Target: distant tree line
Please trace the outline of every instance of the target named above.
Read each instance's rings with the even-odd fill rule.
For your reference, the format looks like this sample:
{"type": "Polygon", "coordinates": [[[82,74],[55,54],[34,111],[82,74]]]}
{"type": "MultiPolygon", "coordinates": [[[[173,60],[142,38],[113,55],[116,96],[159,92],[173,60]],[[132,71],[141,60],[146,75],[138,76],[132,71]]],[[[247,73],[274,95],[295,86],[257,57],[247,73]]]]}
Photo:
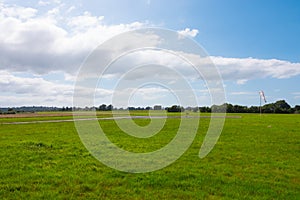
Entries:
{"type": "MultiPolygon", "coordinates": [[[[198,107],[187,107],[185,108],[179,105],[174,105],[169,107],[161,108],[169,112],[182,112],[186,111],[195,112],[208,112],[206,113],[215,112],[222,112],[226,111],[228,113],[260,113],[260,108],[262,113],[300,113],[300,105],[296,105],[295,107],[291,107],[285,100],[280,100],[273,103],[266,104],[261,107],[257,106],[251,106],[233,105],[229,103],[226,103],[222,105],[213,105],[210,107],[206,106],[198,107]]],[[[131,110],[153,110],[153,108],[149,106],[145,107],[136,107],[118,108],[114,108],[111,104],[107,105],[106,104],[102,104],[96,108],[95,106],[89,107],[87,106],[83,108],[75,107],[67,107],[69,106],[59,108],[59,107],[32,106],[28,106],[7,108],[0,108],[0,114],[12,114],[28,112],[54,111],[101,111],[124,110],[124,109],[131,110]]]]}
{"type": "Polygon", "coordinates": [[[169,112],[184,112],[185,110],[182,106],[176,105],[172,105],[174,106],[168,107],[164,110],[167,110],[169,112]]]}
{"type": "Polygon", "coordinates": [[[126,109],[131,110],[151,110],[153,109],[149,106],[145,107],[129,107],[126,109]]]}
{"type": "Polygon", "coordinates": [[[62,109],[63,108],[56,107],[38,106],[23,106],[21,107],[12,107],[0,108],[0,114],[9,114],[26,113],[30,113],[46,111],[61,111],[62,109]]]}
{"type": "Polygon", "coordinates": [[[87,106],[83,108],[75,107],[72,108],[71,106],[71,112],[72,110],[75,111],[111,111],[113,110],[113,106],[110,104],[111,105],[101,104],[100,106],[96,107],[95,106],[89,107],[87,106]]]}
{"type": "Polygon", "coordinates": [[[178,109],[181,108],[178,106],[173,106],[169,108],[166,109],[170,112],[180,112],[183,110],[195,112],[204,112],[208,113],[213,112],[219,112],[236,113],[260,113],[260,108],[262,113],[287,113],[285,114],[292,113],[300,113],[300,105],[296,105],[295,107],[291,107],[285,100],[280,100],[273,103],[266,104],[260,107],[261,106],[252,106],[248,107],[248,106],[237,105],[233,105],[229,103],[226,103],[222,105],[213,105],[210,107],[206,106],[200,107],[188,107],[184,109],[181,107],[182,109],[178,109]]]}
{"type": "MultiPolygon", "coordinates": [[[[285,100],[280,100],[273,103],[271,103],[263,105],[262,107],[258,106],[251,106],[249,107],[245,106],[228,104],[228,103],[221,105],[213,105],[208,112],[211,112],[212,109],[214,112],[218,112],[225,109],[226,107],[226,112],[231,113],[260,113],[260,108],[262,113],[300,113],[300,105],[296,105],[295,107],[291,107],[285,100]]],[[[200,107],[199,109],[200,111],[204,109],[204,110],[208,110],[207,106],[206,108],[200,107]]]]}

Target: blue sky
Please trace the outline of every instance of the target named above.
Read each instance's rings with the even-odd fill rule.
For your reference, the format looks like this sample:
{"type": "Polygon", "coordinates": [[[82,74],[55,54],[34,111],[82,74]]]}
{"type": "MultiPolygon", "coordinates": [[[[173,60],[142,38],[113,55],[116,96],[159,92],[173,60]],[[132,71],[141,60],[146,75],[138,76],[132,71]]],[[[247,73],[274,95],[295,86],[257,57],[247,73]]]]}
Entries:
{"type": "MultiPolygon", "coordinates": [[[[100,44],[114,35],[126,31],[151,26],[165,28],[177,31],[183,31],[205,49],[219,69],[224,81],[227,101],[234,104],[249,105],[258,105],[259,101],[258,91],[264,90],[268,102],[284,99],[291,105],[300,104],[300,5],[299,1],[274,1],[268,0],[260,1],[256,0],[248,1],[231,0],[225,1],[218,0],[173,1],[143,0],[105,1],[77,0],[73,1],[53,0],[21,1],[9,0],[2,0],[0,4],[0,49],[1,53],[0,60],[0,107],[30,105],[65,106],[71,105],[74,83],[80,65],[89,53],[100,44]]],[[[138,100],[136,106],[160,103],[166,106],[175,102],[159,99],[145,102],[138,100]]],[[[102,91],[103,95],[99,102],[110,103],[109,96],[112,92],[108,89],[102,91]]],[[[209,105],[209,101],[201,99],[198,104],[209,105]]],[[[153,88],[148,94],[152,96],[153,88]]],[[[204,88],[193,88],[200,90],[204,88]]]]}

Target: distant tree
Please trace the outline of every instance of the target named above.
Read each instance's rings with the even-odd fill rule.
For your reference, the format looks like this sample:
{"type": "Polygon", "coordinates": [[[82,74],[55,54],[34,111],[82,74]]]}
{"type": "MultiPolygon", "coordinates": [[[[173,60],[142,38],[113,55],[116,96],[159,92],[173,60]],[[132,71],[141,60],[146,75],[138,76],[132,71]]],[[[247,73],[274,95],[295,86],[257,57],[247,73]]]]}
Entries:
{"type": "Polygon", "coordinates": [[[65,109],[65,111],[72,111],[72,107],[68,107],[68,105],[65,109]]]}
{"type": "Polygon", "coordinates": [[[233,107],[233,112],[236,113],[247,113],[248,111],[248,107],[247,106],[235,105],[233,107]]]}
{"type": "Polygon", "coordinates": [[[290,107],[292,108],[288,109],[288,113],[296,113],[295,108],[290,107]]]}
{"type": "Polygon", "coordinates": [[[199,107],[199,111],[203,113],[206,112],[211,112],[211,108],[206,106],[202,107],[199,107]]]}
{"type": "Polygon", "coordinates": [[[283,109],[288,109],[292,107],[284,100],[278,100],[280,101],[276,101],[275,104],[276,107],[279,107],[283,109]]]}
{"type": "Polygon", "coordinates": [[[98,109],[94,106],[92,106],[91,108],[90,106],[90,111],[96,111],[98,109]]]}
{"type": "Polygon", "coordinates": [[[12,108],[8,108],[8,110],[7,114],[16,114],[16,111],[12,108]]]}
{"type": "Polygon", "coordinates": [[[185,108],[181,106],[180,108],[181,112],[184,112],[185,110],[185,108]]]}
{"type": "Polygon", "coordinates": [[[260,112],[260,108],[257,106],[250,106],[252,107],[248,108],[248,112],[251,113],[259,113],[260,112]]]}
{"type": "Polygon", "coordinates": [[[144,109],[149,110],[151,110],[151,108],[152,107],[148,106],[144,109]]]}
{"type": "Polygon", "coordinates": [[[294,113],[300,113],[300,105],[296,105],[294,108],[294,113]]]}
{"type": "Polygon", "coordinates": [[[267,104],[262,107],[262,112],[265,113],[290,113],[294,112],[294,111],[288,103],[284,100],[280,100],[273,103],[267,104]]]}
{"type": "Polygon", "coordinates": [[[101,111],[105,111],[107,108],[106,104],[103,104],[99,106],[99,110],[101,111]]]}
{"type": "Polygon", "coordinates": [[[275,113],[275,110],[274,103],[269,103],[271,104],[267,104],[263,106],[262,105],[262,109],[261,107],[263,113],[275,113]]]}
{"type": "Polygon", "coordinates": [[[291,107],[285,100],[278,100],[280,101],[276,101],[274,104],[275,109],[275,113],[289,113],[291,110],[290,111],[291,107]]]}
{"type": "Polygon", "coordinates": [[[193,109],[193,108],[189,106],[184,109],[187,111],[192,111],[193,109]]]}
{"type": "Polygon", "coordinates": [[[199,112],[199,110],[200,112],[199,107],[195,107],[191,110],[194,112],[199,112]]]}
{"type": "Polygon", "coordinates": [[[136,110],[136,108],[134,107],[129,107],[126,109],[131,110],[136,110]]]}
{"type": "Polygon", "coordinates": [[[111,104],[107,106],[106,110],[108,111],[112,111],[113,110],[113,106],[111,104]]]}
{"type": "Polygon", "coordinates": [[[174,105],[168,108],[167,109],[168,112],[183,112],[184,110],[184,108],[179,106],[180,105],[174,105]]]}
{"type": "Polygon", "coordinates": [[[226,112],[227,108],[226,110],[227,106],[227,104],[225,103],[221,105],[212,105],[211,108],[211,112],[215,112],[220,113],[226,112]]]}
{"type": "Polygon", "coordinates": [[[227,109],[226,107],[226,109],[228,113],[232,113],[234,110],[233,109],[233,105],[231,104],[226,104],[227,109]]]}

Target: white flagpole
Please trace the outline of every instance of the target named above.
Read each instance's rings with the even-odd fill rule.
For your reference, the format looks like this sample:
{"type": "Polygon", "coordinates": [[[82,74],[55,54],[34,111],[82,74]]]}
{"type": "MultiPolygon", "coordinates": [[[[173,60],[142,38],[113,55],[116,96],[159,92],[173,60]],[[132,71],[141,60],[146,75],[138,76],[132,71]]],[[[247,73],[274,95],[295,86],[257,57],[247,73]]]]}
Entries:
{"type": "Polygon", "coordinates": [[[259,107],[260,111],[260,115],[262,115],[262,110],[261,103],[262,97],[265,103],[267,102],[263,91],[261,91],[263,90],[259,91],[260,105],[260,109],[259,107]]]}
{"type": "Polygon", "coordinates": [[[262,99],[261,94],[259,91],[260,106],[260,117],[262,114],[261,101],[261,97],[262,99]]]}

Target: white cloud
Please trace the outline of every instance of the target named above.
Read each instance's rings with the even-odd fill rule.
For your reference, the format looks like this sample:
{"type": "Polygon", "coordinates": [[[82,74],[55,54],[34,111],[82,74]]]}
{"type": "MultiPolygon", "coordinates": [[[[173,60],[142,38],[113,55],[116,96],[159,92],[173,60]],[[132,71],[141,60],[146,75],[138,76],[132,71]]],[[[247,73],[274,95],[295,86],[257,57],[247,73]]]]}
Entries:
{"type": "Polygon", "coordinates": [[[71,6],[67,9],[66,13],[68,13],[68,14],[72,12],[72,11],[76,9],[76,7],[75,6],[71,6]]]}
{"type": "Polygon", "coordinates": [[[197,29],[193,29],[187,28],[186,29],[178,31],[179,34],[184,36],[195,37],[196,37],[199,32],[197,29]]]}
{"type": "Polygon", "coordinates": [[[9,6],[0,3],[0,17],[3,18],[17,18],[22,20],[26,20],[31,18],[37,15],[37,10],[33,8],[29,8],[21,7],[13,5],[14,6],[9,6]]]}
{"type": "Polygon", "coordinates": [[[38,3],[38,5],[42,6],[46,6],[51,4],[51,2],[50,1],[46,1],[40,0],[38,3]]]}
{"type": "Polygon", "coordinates": [[[269,77],[281,79],[284,78],[289,78],[300,74],[300,63],[294,63],[287,61],[280,60],[274,59],[267,59],[245,58],[230,58],[218,57],[212,56],[211,58],[215,65],[219,68],[223,78],[227,80],[237,80],[239,84],[243,83],[244,84],[246,80],[251,80],[261,78],[265,78],[269,77]]]}
{"type": "Polygon", "coordinates": [[[91,13],[86,11],[83,15],[79,16],[73,17],[68,21],[68,25],[76,30],[85,31],[92,27],[94,27],[102,24],[102,20],[104,19],[104,16],[96,17],[97,16],[92,16],[91,13]]]}
{"type": "Polygon", "coordinates": [[[47,12],[47,15],[52,16],[52,15],[55,16],[60,14],[60,8],[58,7],[56,7],[52,9],[47,12]]]}
{"type": "Polygon", "coordinates": [[[51,0],[47,1],[41,0],[38,2],[38,5],[43,6],[47,6],[53,4],[61,4],[61,1],[59,0],[51,0]]]}
{"type": "Polygon", "coordinates": [[[239,79],[238,81],[237,79],[237,84],[242,85],[246,83],[247,81],[247,79],[239,79]]]}
{"type": "Polygon", "coordinates": [[[175,70],[181,75],[192,81],[201,79],[210,80],[214,80],[218,77],[218,73],[220,72],[222,79],[225,80],[233,81],[240,85],[246,84],[250,80],[266,78],[276,78],[278,79],[289,78],[300,74],[300,63],[291,63],[291,62],[274,59],[237,58],[232,58],[218,57],[214,56],[201,58],[199,55],[192,54],[173,51],[153,50],[145,49],[147,50],[141,50],[129,53],[125,56],[120,58],[111,65],[106,71],[106,76],[111,78],[113,77],[117,78],[130,71],[130,75],[125,78],[134,80],[146,77],[147,78],[150,73],[154,79],[157,76],[170,81],[175,79],[168,74],[170,71],[175,70]],[[144,68],[143,70],[129,71],[135,66],[142,66],[144,65],[149,65],[149,68],[144,68]],[[187,62],[179,56],[182,56],[192,63],[195,63],[198,67],[198,71],[187,62]],[[158,70],[150,66],[158,65],[163,66],[158,70]],[[214,69],[213,64],[217,67],[218,71],[214,69]]]}
{"type": "Polygon", "coordinates": [[[61,16],[62,4],[54,8],[43,14],[36,15],[37,9],[14,6],[1,5],[0,15],[2,19],[0,21],[0,69],[8,69],[12,71],[30,71],[37,74],[44,74],[52,71],[63,70],[68,73],[75,73],[83,60],[97,45],[117,34],[126,31],[136,29],[145,25],[139,22],[135,22],[127,24],[109,25],[102,24],[103,17],[93,16],[87,12],[80,16],[70,17],[72,16],[61,16]]]}
{"type": "MultiPolygon", "coordinates": [[[[90,13],[86,11],[83,15],[77,16],[66,16],[63,21],[60,21],[60,6],[55,8],[44,14],[37,15],[37,9],[14,6],[1,5],[0,17],[4,18],[0,21],[0,69],[15,71],[31,71],[37,74],[44,74],[53,71],[62,70],[70,74],[75,74],[82,61],[97,45],[111,37],[122,32],[145,26],[145,24],[138,22],[134,22],[129,24],[105,25],[103,16],[94,16],[90,13]]],[[[271,59],[239,58],[228,58],[212,56],[212,60],[220,70],[222,77],[226,80],[234,80],[239,84],[245,84],[247,80],[269,77],[278,78],[287,78],[300,74],[300,63],[293,63],[286,61],[271,59]]],[[[179,62],[171,56],[149,56],[149,52],[139,52],[138,60],[144,59],[144,63],[151,58],[152,63],[157,63],[163,65],[173,66],[186,75],[191,77],[195,76],[195,71],[187,67],[187,63],[179,62]]],[[[199,30],[187,28],[178,32],[178,33],[195,37],[199,30]]],[[[199,55],[185,54],[188,59],[199,59],[199,55]]],[[[139,43],[136,38],[129,40],[139,43]]],[[[127,59],[128,65],[133,60],[127,59]]],[[[206,70],[204,67],[200,70],[206,70]]],[[[159,37],[154,40],[158,41],[159,37]]]]}
{"type": "Polygon", "coordinates": [[[0,83],[1,93],[0,104],[1,106],[32,105],[71,105],[73,92],[73,85],[63,84],[59,83],[51,82],[39,77],[21,77],[13,74],[7,71],[1,70],[0,73],[0,83]]]}

